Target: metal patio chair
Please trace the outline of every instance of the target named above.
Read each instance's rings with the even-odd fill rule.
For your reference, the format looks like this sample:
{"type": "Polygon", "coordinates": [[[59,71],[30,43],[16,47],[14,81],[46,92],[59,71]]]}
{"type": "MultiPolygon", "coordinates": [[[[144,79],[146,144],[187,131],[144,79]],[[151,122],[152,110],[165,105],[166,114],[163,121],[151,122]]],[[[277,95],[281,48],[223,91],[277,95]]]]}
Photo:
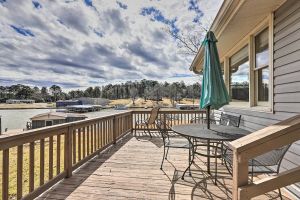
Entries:
{"type": "MultiPolygon", "coordinates": [[[[256,157],[253,159],[249,160],[248,164],[249,166],[249,173],[251,176],[251,182],[253,182],[253,178],[254,174],[278,174],[280,169],[281,164],[284,157],[284,156],[290,147],[292,145],[290,144],[277,149],[271,151],[256,157]]],[[[233,151],[226,145],[224,145],[222,156],[223,159],[225,163],[225,165],[229,173],[232,175],[232,171],[233,165],[232,167],[233,159],[233,151]]],[[[282,196],[280,188],[278,188],[280,199],[282,199],[282,196]]]]}
{"type": "Polygon", "coordinates": [[[157,120],[156,122],[156,126],[163,140],[163,145],[164,149],[163,156],[160,169],[162,170],[163,164],[165,159],[167,159],[169,148],[176,148],[185,149],[189,149],[189,164],[191,159],[192,154],[191,153],[192,147],[186,138],[182,137],[181,137],[173,131],[171,129],[169,125],[163,120],[157,120]],[[185,140],[178,140],[178,138],[182,138],[185,140]]]}
{"type": "Polygon", "coordinates": [[[241,115],[236,116],[234,115],[226,114],[222,112],[220,118],[219,123],[220,125],[229,126],[239,127],[240,126],[241,116],[241,115]]]}
{"type": "Polygon", "coordinates": [[[135,137],[136,135],[136,128],[139,127],[144,127],[144,131],[146,134],[146,130],[147,130],[151,138],[152,138],[152,136],[150,130],[149,131],[150,126],[156,125],[155,124],[155,120],[157,119],[160,108],[161,107],[153,107],[150,113],[149,119],[148,117],[146,120],[139,120],[135,122],[135,137]]]}
{"type": "MultiPolygon", "coordinates": [[[[218,120],[214,115],[211,115],[210,118],[210,123],[213,124],[218,124],[226,126],[232,126],[239,127],[241,118],[241,115],[236,116],[234,115],[226,114],[222,112],[218,120]]],[[[197,117],[190,119],[190,123],[207,123],[207,119],[205,118],[197,117]]]]}

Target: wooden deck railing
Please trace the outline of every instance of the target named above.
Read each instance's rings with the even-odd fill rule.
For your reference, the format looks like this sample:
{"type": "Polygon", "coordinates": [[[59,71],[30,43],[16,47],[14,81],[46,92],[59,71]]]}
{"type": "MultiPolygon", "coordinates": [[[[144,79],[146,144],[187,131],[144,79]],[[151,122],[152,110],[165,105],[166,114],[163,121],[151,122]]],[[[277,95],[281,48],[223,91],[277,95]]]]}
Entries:
{"type": "Polygon", "coordinates": [[[33,199],[64,178],[72,176],[73,171],[100,152],[108,146],[115,143],[117,139],[121,137],[132,130],[132,111],[117,114],[59,125],[28,131],[18,135],[2,135],[0,138],[0,165],[0,174],[2,179],[0,187],[1,196],[3,200],[14,199],[33,199]]]}
{"type": "MultiPolygon", "coordinates": [[[[118,114],[59,125],[28,131],[18,135],[4,135],[0,136],[0,175],[2,179],[0,186],[1,196],[3,200],[12,199],[31,199],[36,197],[61,180],[71,176],[73,171],[106,148],[116,142],[118,138],[133,130],[144,130],[139,127],[134,127],[135,120],[144,120],[149,117],[150,111],[140,110],[142,111],[130,111],[118,114]]],[[[249,199],[272,190],[292,184],[300,181],[300,167],[295,168],[267,178],[248,184],[248,160],[269,151],[300,140],[300,115],[299,115],[251,134],[236,141],[229,143],[234,152],[233,175],[233,199],[249,199]]],[[[162,110],[159,114],[159,118],[166,119],[171,126],[173,125],[189,123],[191,119],[196,117],[203,118],[205,111],[172,111],[162,110]]],[[[151,128],[155,131],[155,126],[151,128]]]]}
{"type": "MultiPolygon", "coordinates": [[[[108,116],[85,120],[27,131],[17,135],[0,135],[0,195],[3,200],[14,199],[33,199],[61,180],[72,176],[72,172],[93,157],[109,146],[115,143],[118,138],[135,129],[143,130],[134,126],[136,120],[146,120],[149,116],[151,110],[141,110],[139,111],[128,111],[123,113],[110,115],[108,116]]],[[[203,117],[205,111],[182,111],[178,110],[170,111],[163,110],[159,112],[159,117],[167,120],[170,125],[189,123],[192,118],[197,117],[203,117]]],[[[157,128],[152,127],[153,131],[157,128]]]]}
{"type": "Polygon", "coordinates": [[[246,200],[277,189],[283,187],[299,182],[300,182],[300,166],[278,174],[279,175],[270,176],[250,184],[248,182],[248,160],[249,160],[272,150],[276,149],[300,140],[300,115],[288,119],[260,130],[230,143],[230,145],[233,150],[234,155],[233,160],[233,200],[246,200]]]}
{"type": "MultiPolygon", "coordinates": [[[[206,111],[202,110],[160,110],[158,115],[158,119],[165,119],[165,120],[170,126],[190,123],[190,119],[191,120],[196,117],[202,120],[206,113],[206,111]]],[[[133,122],[145,120],[149,118],[150,114],[150,110],[134,110],[136,111],[132,111],[133,118],[133,122]]],[[[136,128],[134,123],[133,125],[133,129],[136,130],[145,130],[146,127],[142,126],[137,126],[136,128]]],[[[153,124],[151,127],[150,125],[150,130],[157,130],[157,128],[153,124]]]]}

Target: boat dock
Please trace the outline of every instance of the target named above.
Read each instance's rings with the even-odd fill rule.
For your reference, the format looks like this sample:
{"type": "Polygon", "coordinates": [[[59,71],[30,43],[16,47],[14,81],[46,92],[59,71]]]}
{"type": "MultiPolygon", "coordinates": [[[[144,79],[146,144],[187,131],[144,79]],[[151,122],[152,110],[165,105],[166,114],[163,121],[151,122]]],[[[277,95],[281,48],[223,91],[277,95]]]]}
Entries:
{"type": "Polygon", "coordinates": [[[103,107],[99,105],[74,105],[70,106],[67,106],[66,108],[68,112],[72,112],[81,113],[90,112],[101,111],[99,110],[103,109],[103,107]]]}
{"type": "Polygon", "coordinates": [[[185,110],[192,110],[199,109],[199,105],[195,104],[176,104],[176,109],[185,110]]]}

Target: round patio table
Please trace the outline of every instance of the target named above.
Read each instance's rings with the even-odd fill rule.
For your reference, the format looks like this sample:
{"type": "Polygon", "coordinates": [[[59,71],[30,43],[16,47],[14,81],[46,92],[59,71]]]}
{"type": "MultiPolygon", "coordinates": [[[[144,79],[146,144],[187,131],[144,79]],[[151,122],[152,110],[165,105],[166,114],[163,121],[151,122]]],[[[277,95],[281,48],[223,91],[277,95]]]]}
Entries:
{"type": "MultiPolygon", "coordinates": [[[[250,133],[249,131],[237,127],[231,126],[226,126],[222,125],[210,124],[210,129],[207,128],[207,124],[187,124],[183,125],[175,125],[170,128],[175,132],[188,139],[189,143],[191,144],[192,148],[193,155],[190,161],[189,165],[183,174],[182,179],[184,179],[185,173],[189,170],[191,166],[194,161],[194,154],[201,155],[207,157],[207,171],[210,175],[210,158],[213,157],[217,158],[217,153],[213,156],[210,155],[210,147],[215,147],[217,151],[218,143],[222,143],[225,141],[232,141],[236,139],[240,138],[250,133]],[[195,147],[204,145],[195,145],[193,142],[194,139],[197,139],[207,141],[206,145],[207,147],[207,154],[199,153],[197,152],[195,147]],[[211,143],[217,143],[217,146],[212,146],[211,143]]],[[[217,167],[215,167],[215,183],[216,185],[217,171],[217,167]]],[[[214,164],[217,166],[217,163],[214,164]]]]}

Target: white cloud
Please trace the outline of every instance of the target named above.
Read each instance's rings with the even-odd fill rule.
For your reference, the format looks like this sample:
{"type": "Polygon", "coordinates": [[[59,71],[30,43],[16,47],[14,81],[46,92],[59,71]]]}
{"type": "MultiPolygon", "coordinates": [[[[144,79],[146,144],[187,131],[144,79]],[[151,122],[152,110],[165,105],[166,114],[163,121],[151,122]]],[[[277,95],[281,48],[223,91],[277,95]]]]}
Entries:
{"type": "MultiPolygon", "coordinates": [[[[141,1],[131,0],[122,0],[123,9],[116,1],[108,0],[92,0],[92,6],[85,4],[83,0],[65,1],[61,0],[43,1],[38,1],[41,7],[36,8],[30,0],[8,0],[0,5],[0,80],[5,84],[25,83],[40,86],[44,85],[48,86],[52,83],[60,83],[66,87],[85,87],[103,84],[144,78],[149,79],[173,81],[184,80],[190,83],[199,81],[199,77],[193,75],[188,69],[193,58],[178,54],[175,40],[165,32],[167,24],[159,20],[150,20],[151,16],[141,16],[142,8],[156,8],[166,20],[174,20],[174,25],[180,32],[198,30],[199,26],[193,26],[193,21],[197,14],[194,10],[189,10],[189,1],[170,1],[166,0],[156,1],[145,0],[141,1]],[[176,76],[176,74],[189,74],[193,76],[176,76]]],[[[200,0],[197,5],[203,13],[201,20],[205,23],[210,22],[220,6],[221,0],[200,0]]]]}

